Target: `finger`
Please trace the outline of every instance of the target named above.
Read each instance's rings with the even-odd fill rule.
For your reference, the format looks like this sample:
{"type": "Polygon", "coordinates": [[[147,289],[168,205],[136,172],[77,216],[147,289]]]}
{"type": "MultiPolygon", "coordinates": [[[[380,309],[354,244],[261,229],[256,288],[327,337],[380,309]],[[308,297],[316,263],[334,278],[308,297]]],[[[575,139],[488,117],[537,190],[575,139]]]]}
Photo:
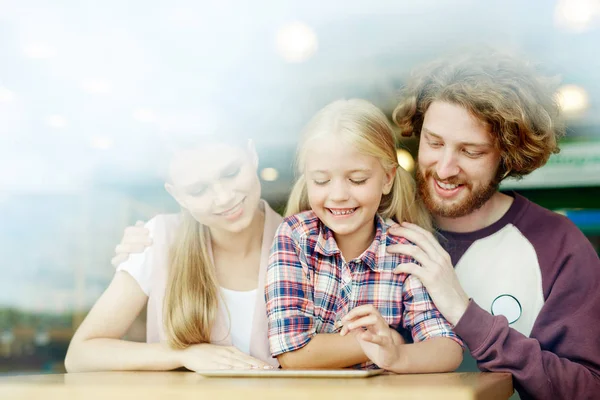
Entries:
{"type": "Polygon", "coordinates": [[[394,274],[401,274],[399,273],[411,274],[417,277],[421,280],[422,280],[422,276],[425,270],[420,266],[416,264],[412,263],[404,263],[397,265],[397,266],[393,271],[394,274]]]}
{"type": "Polygon", "coordinates": [[[374,335],[379,335],[382,331],[383,330],[379,329],[372,325],[368,325],[366,326],[357,326],[353,328],[347,328],[347,334],[350,333],[355,333],[356,335],[360,335],[364,333],[365,332],[369,332],[374,335]]]}
{"type": "Polygon", "coordinates": [[[270,365],[260,360],[248,355],[235,347],[231,346],[229,349],[233,357],[253,367],[260,368],[270,368],[270,365]]]}
{"type": "Polygon", "coordinates": [[[142,253],[148,246],[140,244],[120,244],[116,246],[115,251],[116,254],[121,254],[128,255],[134,253],[142,253]]]}
{"type": "Polygon", "coordinates": [[[349,311],[345,316],[341,318],[341,321],[345,323],[353,320],[357,318],[376,313],[380,314],[376,307],[371,304],[367,304],[369,305],[364,305],[356,307],[349,311]]]}
{"type": "Polygon", "coordinates": [[[251,369],[253,365],[234,358],[233,358],[229,360],[229,365],[230,363],[231,368],[236,369],[251,369]]]}
{"type": "Polygon", "coordinates": [[[153,244],[152,243],[152,239],[147,235],[126,235],[121,239],[121,244],[145,245],[153,244]]]}
{"type": "Polygon", "coordinates": [[[127,260],[129,255],[127,254],[119,254],[111,259],[111,263],[115,268],[117,267],[123,262],[127,260]]]}
{"type": "MultiPolygon", "coordinates": [[[[404,229],[408,232],[420,234],[424,241],[423,245],[431,246],[424,250],[428,252],[430,251],[434,251],[441,256],[449,255],[440,244],[436,237],[429,231],[417,225],[407,222],[403,222],[400,229],[404,229]]],[[[412,241],[409,237],[405,237],[408,239],[412,241]]]]}
{"type": "Polygon", "coordinates": [[[359,318],[347,324],[347,330],[353,330],[359,328],[366,328],[371,326],[378,330],[386,327],[387,325],[383,319],[378,317],[374,315],[370,315],[363,317],[359,318]]]}
{"type": "Polygon", "coordinates": [[[258,365],[260,366],[252,365],[251,368],[254,369],[262,369],[266,370],[269,369],[273,369],[274,367],[272,365],[265,363],[262,366],[258,365]]]}
{"type": "Polygon", "coordinates": [[[432,246],[427,249],[430,249],[437,252],[443,249],[434,235],[430,232],[417,225],[405,222],[398,226],[390,228],[392,234],[397,236],[401,236],[420,246],[432,246]]]}
{"type": "Polygon", "coordinates": [[[374,334],[368,331],[367,331],[360,334],[360,339],[364,341],[372,343],[377,345],[384,346],[391,344],[391,340],[388,337],[380,335],[374,334]]]}
{"type": "Polygon", "coordinates": [[[228,370],[232,369],[231,365],[225,362],[213,362],[209,364],[201,366],[200,368],[193,368],[192,366],[191,370],[195,372],[198,372],[206,370],[228,370]]]}
{"type": "Polygon", "coordinates": [[[215,361],[230,366],[231,368],[240,369],[250,369],[252,365],[239,359],[235,354],[231,353],[222,353],[215,361]]]}
{"type": "MultiPolygon", "coordinates": [[[[439,259],[445,251],[441,247],[437,241],[436,241],[430,234],[431,238],[420,232],[419,232],[403,226],[395,230],[399,236],[401,236],[409,241],[415,245],[413,246],[420,249],[433,259],[439,259]]],[[[396,252],[393,250],[399,245],[391,246],[390,252],[396,252]]],[[[405,244],[398,244],[401,245],[405,244]]]]}
{"type": "MultiPolygon", "coordinates": [[[[406,244],[396,244],[387,247],[391,252],[404,255],[409,257],[420,263],[424,267],[429,267],[435,264],[439,264],[439,260],[435,258],[432,258],[427,254],[420,248],[414,245],[406,244]]],[[[404,260],[408,262],[413,260],[404,260]]]]}
{"type": "Polygon", "coordinates": [[[120,244],[142,245],[147,246],[151,245],[153,241],[151,240],[153,239],[146,235],[125,235],[121,240],[120,244]]]}
{"type": "Polygon", "coordinates": [[[131,235],[148,236],[149,234],[149,230],[142,225],[143,226],[139,226],[138,225],[134,226],[129,226],[124,229],[124,235],[127,236],[131,235]]]}

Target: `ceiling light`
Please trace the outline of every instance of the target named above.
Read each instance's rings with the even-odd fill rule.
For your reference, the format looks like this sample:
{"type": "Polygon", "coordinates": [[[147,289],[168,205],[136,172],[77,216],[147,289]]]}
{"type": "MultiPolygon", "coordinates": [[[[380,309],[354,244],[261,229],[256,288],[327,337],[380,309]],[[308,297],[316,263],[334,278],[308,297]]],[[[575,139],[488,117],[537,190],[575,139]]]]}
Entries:
{"type": "Polygon", "coordinates": [[[554,16],[555,24],[559,27],[576,32],[582,32],[588,29],[600,14],[600,0],[559,0],[555,8],[555,12],[554,16]]]}
{"type": "Polygon", "coordinates": [[[317,35],[312,28],[301,22],[291,22],[282,27],[277,33],[276,38],[276,48],[281,57],[286,61],[292,63],[297,63],[305,61],[314,55],[318,47],[317,35]]]}
{"type": "Polygon", "coordinates": [[[277,180],[278,176],[278,171],[274,168],[269,167],[262,169],[262,170],[260,174],[262,179],[269,182],[277,180]]]}
{"type": "Polygon", "coordinates": [[[582,87],[575,85],[564,85],[557,90],[556,97],[562,110],[567,116],[571,116],[580,114],[587,109],[589,102],[587,92],[582,87]]]}
{"type": "Polygon", "coordinates": [[[415,164],[414,160],[412,156],[407,150],[403,149],[397,149],[396,154],[397,152],[397,158],[398,162],[402,168],[411,173],[414,168],[415,164]]]}

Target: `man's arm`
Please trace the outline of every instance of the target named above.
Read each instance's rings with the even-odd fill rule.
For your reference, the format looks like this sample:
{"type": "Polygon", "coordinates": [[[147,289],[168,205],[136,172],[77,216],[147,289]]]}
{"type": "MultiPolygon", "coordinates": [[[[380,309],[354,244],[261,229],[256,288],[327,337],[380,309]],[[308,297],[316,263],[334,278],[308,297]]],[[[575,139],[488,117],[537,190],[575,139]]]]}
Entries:
{"type": "Polygon", "coordinates": [[[388,251],[413,256],[420,264],[400,264],[396,269],[396,273],[407,273],[418,277],[426,287],[435,304],[449,322],[455,325],[455,331],[469,348],[481,370],[500,372],[510,372],[522,398],[551,399],[590,399],[600,394],[600,289],[600,260],[588,240],[577,229],[569,233],[562,243],[567,252],[556,260],[555,273],[543,277],[545,303],[537,318],[529,338],[509,327],[506,317],[491,315],[469,300],[459,282],[448,254],[439,244],[431,234],[412,224],[403,223],[401,227],[394,228],[392,233],[402,235],[417,246],[400,244],[388,247],[388,251]]]}
{"type": "Polygon", "coordinates": [[[456,332],[468,346],[480,369],[487,371],[511,372],[522,398],[549,399],[588,399],[597,398],[600,388],[600,261],[589,243],[583,243],[565,260],[531,332],[530,338],[509,327],[506,317],[491,315],[472,301],[455,327],[456,332]]]}

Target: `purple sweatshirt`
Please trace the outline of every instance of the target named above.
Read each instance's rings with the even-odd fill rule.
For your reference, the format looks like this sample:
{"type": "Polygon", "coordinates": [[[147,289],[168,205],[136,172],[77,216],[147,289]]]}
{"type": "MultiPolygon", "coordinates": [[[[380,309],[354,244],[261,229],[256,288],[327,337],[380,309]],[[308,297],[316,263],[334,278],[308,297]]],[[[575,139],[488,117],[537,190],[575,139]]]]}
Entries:
{"type": "Polygon", "coordinates": [[[600,399],[600,260],[590,243],[578,228],[565,217],[541,207],[514,193],[514,202],[506,214],[497,222],[481,230],[468,233],[441,232],[441,243],[450,254],[460,281],[471,300],[467,310],[455,327],[482,371],[509,372],[513,375],[516,388],[523,399],[600,399]]]}

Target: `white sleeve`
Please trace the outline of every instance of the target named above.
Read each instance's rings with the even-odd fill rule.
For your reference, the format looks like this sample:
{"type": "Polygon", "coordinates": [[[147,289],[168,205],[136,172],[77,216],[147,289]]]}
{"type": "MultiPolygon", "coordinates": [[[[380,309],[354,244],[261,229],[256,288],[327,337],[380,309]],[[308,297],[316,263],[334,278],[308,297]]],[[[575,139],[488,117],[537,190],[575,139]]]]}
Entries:
{"type": "Polygon", "coordinates": [[[132,253],[127,260],[123,262],[117,267],[116,271],[124,271],[131,275],[137,282],[145,294],[149,296],[151,291],[153,270],[156,262],[161,253],[165,244],[155,242],[156,237],[165,235],[157,235],[157,229],[164,229],[164,225],[158,221],[161,217],[160,215],[153,218],[144,225],[149,231],[149,237],[153,240],[153,244],[149,246],[141,253],[132,253]]]}

